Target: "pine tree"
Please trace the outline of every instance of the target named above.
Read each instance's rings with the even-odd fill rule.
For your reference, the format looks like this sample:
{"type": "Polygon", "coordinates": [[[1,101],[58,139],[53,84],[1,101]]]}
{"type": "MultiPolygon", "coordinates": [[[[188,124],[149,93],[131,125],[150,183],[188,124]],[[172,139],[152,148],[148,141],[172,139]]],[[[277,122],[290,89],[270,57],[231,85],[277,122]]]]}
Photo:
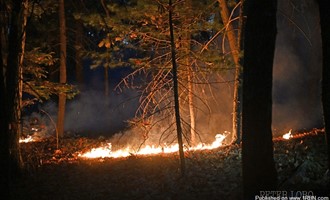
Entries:
{"type": "MultiPolygon", "coordinates": [[[[197,91],[208,91],[210,85],[209,81],[212,79],[207,76],[213,77],[220,71],[224,58],[216,54],[218,51],[215,44],[210,45],[207,51],[200,51],[212,35],[222,25],[217,22],[216,14],[218,10],[216,6],[210,2],[206,1],[200,2],[193,1],[189,2],[173,2],[176,6],[176,11],[173,15],[173,22],[175,29],[175,43],[177,55],[180,104],[182,115],[183,130],[188,144],[195,143],[197,139],[198,130],[195,120],[195,110],[202,110],[206,108],[206,112],[210,112],[207,99],[212,97],[205,97],[197,91]],[[198,104],[205,106],[203,109],[198,108],[198,104]],[[204,7],[208,9],[200,9],[204,7]]],[[[122,82],[129,86],[130,79],[134,79],[135,74],[145,73],[147,78],[146,85],[141,87],[142,93],[140,100],[141,104],[137,113],[137,117],[140,122],[134,121],[132,123],[144,125],[143,121],[148,121],[152,124],[146,131],[153,127],[166,121],[170,124],[163,134],[163,137],[170,141],[171,135],[175,129],[174,124],[171,120],[175,113],[170,109],[173,105],[171,89],[173,86],[171,82],[172,73],[169,66],[170,60],[169,34],[168,29],[169,25],[166,20],[167,16],[166,7],[166,3],[159,2],[155,3],[148,1],[139,1],[136,6],[129,8],[130,15],[126,17],[127,24],[124,24],[130,32],[128,41],[134,42],[136,50],[147,56],[132,58],[130,60],[136,70],[122,82]]]]}

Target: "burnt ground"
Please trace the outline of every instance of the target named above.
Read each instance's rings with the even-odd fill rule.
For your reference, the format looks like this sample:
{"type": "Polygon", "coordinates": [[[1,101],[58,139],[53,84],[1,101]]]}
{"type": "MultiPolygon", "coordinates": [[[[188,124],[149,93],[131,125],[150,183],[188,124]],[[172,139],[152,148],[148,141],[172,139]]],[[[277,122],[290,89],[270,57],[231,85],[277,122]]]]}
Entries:
{"type": "MultiPolygon", "coordinates": [[[[107,139],[67,138],[60,141],[60,149],[56,149],[56,141],[51,139],[40,142],[22,144],[22,153],[26,171],[17,181],[11,185],[11,190],[12,199],[39,199],[59,199],[63,200],[68,199],[99,199],[114,200],[137,199],[153,200],[157,199],[166,200],[187,199],[191,200],[204,199],[210,200],[221,199],[241,199],[242,194],[241,167],[241,149],[239,145],[226,146],[216,149],[191,152],[186,152],[186,177],[180,177],[178,154],[163,154],[155,156],[131,156],[127,158],[87,159],[78,158],[78,152],[82,152],[106,142],[107,139]]],[[[329,172],[327,168],[327,157],[324,131],[316,129],[305,133],[296,133],[291,140],[274,139],[274,155],[278,173],[279,191],[287,191],[288,196],[299,196],[305,191],[318,197],[330,197],[327,189],[329,177],[329,172]]]]}

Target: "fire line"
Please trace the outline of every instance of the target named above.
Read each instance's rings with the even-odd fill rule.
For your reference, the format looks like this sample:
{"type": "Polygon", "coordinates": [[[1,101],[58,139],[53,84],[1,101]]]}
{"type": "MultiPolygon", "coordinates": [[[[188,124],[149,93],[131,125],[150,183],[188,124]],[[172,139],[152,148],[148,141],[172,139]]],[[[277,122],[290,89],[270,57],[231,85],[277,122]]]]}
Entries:
{"type": "MultiPolygon", "coordinates": [[[[112,151],[112,147],[111,143],[107,143],[106,145],[96,148],[94,148],[89,151],[85,153],[77,155],[80,157],[87,158],[106,158],[106,157],[110,158],[127,157],[131,155],[132,155],[133,150],[129,147],[122,149],[114,151],[112,151]]],[[[171,153],[178,152],[179,148],[178,144],[167,146],[165,143],[164,146],[155,147],[154,145],[148,145],[143,148],[142,148],[137,152],[133,154],[137,155],[151,155],[163,153],[171,153]]],[[[212,149],[217,148],[223,145],[223,141],[226,137],[225,135],[221,134],[217,134],[213,143],[208,145],[206,144],[201,143],[193,147],[188,148],[184,151],[191,150],[199,150],[212,149]]]]}

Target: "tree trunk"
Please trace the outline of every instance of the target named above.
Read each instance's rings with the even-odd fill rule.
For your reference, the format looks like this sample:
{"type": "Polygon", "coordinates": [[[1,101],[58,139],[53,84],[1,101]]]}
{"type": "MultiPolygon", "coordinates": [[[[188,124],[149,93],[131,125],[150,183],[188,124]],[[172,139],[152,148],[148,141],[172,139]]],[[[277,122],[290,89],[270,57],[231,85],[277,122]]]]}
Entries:
{"type": "Polygon", "coordinates": [[[187,58],[188,70],[188,103],[189,107],[190,125],[190,142],[192,146],[196,145],[196,130],[195,132],[196,127],[195,116],[194,103],[193,92],[194,88],[193,81],[193,71],[192,67],[188,61],[191,59],[187,58]]]}
{"type": "MultiPolygon", "coordinates": [[[[66,84],[67,77],[66,76],[66,54],[67,56],[66,47],[66,28],[65,15],[65,11],[64,0],[59,0],[59,14],[60,44],[60,83],[62,84],[66,84]]],[[[66,99],[66,95],[64,92],[60,92],[59,95],[58,115],[57,124],[58,137],[63,137],[64,135],[64,123],[65,113],[66,99]]]]}
{"type": "Polygon", "coordinates": [[[239,51],[240,47],[238,46],[238,42],[236,42],[240,39],[236,36],[233,26],[230,21],[228,8],[225,0],[218,0],[219,4],[220,12],[223,23],[227,28],[226,29],[226,35],[228,39],[229,45],[231,50],[231,54],[233,58],[235,65],[234,91],[233,106],[232,130],[232,142],[236,142],[238,143],[240,142],[241,128],[241,108],[240,104],[241,100],[241,82],[240,78],[241,68],[239,56],[239,51]]]}
{"type": "Polygon", "coordinates": [[[107,48],[106,63],[104,67],[104,85],[106,101],[108,100],[109,92],[109,73],[110,57],[110,50],[111,49],[107,48]]]}
{"type": "Polygon", "coordinates": [[[6,126],[6,132],[8,133],[9,147],[10,156],[9,159],[9,174],[14,177],[20,173],[22,165],[21,158],[19,143],[19,120],[18,116],[19,112],[17,108],[19,103],[19,89],[18,91],[19,83],[19,57],[21,41],[21,34],[19,33],[20,27],[20,17],[21,7],[22,1],[13,1],[11,18],[9,34],[8,44],[8,54],[6,74],[6,82],[5,86],[6,94],[6,101],[5,103],[6,107],[6,111],[5,113],[8,120],[6,126]]]}
{"type": "MultiPolygon", "coordinates": [[[[9,199],[9,146],[8,142],[9,140],[7,126],[8,126],[6,106],[5,99],[6,94],[4,84],[4,75],[3,77],[4,71],[4,66],[3,64],[1,48],[0,49],[0,101],[0,152],[0,156],[1,162],[0,169],[2,174],[1,176],[1,180],[0,187],[3,189],[4,193],[2,193],[2,198],[7,199],[9,199]]],[[[0,40],[0,44],[1,46],[1,42],[0,40]]]]}
{"type": "Polygon", "coordinates": [[[173,80],[173,90],[174,94],[175,112],[176,125],[177,129],[177,134],[179,149],[181,173],[182,176],[186,175],[185,174],[185,163],[183,147],[182,133],[181,122],[179,104],[178,83],[177,71],[176,56],[175,50],[174,35],[173,24],[172,19],[172,15],[174,7],[173,8],[172,2],[173,1],[169,0],[169,23],[170,29],[171,49],[172,68],[173,80]]]}
{"type": "Polygon", "coordinates": [[[28,15],[29,2],[28,0],[24,0],[23,3],[23,12],[22,31],[21,48],[21,52],[19,60],[19,82],[18,89],[19,93],[18,102],[19,100],[17,111],[18,109],[18,117],[20,124],[19,132],[19,136],[23,135],[22,134],[23,125],[22,124],[22,105],[23,85],[23,64],[25,52],[26,36],[26,30],[28,15]]]}
{"type": "MultiPolygon", "coordinates": [[[[4,69],[5,67],[2,50],[5,45],[3,43],[5,36],[5,30],[7,30],[7,26],[3,23],[0,28],[0,55],[0,120],[0,158],[1,162],[0,169],[2,174],[0,177],[1,184],[0,186],[3,190],[2,197],[4,199],[9,199],[9,145],[8,128],[7,130],[8,124],[8,116],[6,98],[5,79],[4,75],[5,71],[4,69]]],[[[1,1],[0,6],[0,21],[4,22],[6,17],[5,16],[6,10],[5,12],[5,7],[4,2],[1,1]]]]}
{"type": "MultiPolygon", "coordinates": [[[[188,74],[187,73],[188,95],[189,116],[190,120],[190,143],[192,146],[196,144],[196,130],[195,132],[196,127],[195,116],[193,90],[194,90],[193,77],[193,67],[191,63],[190,53],[191,49],[191,35],[190,30],[188,27],[186,31],[185,30],[184,46],[186,52],[185,65],[186,65],[188,74]]],[[[186,11],[191,14],[191,0],[187,0],[185,3],[186,11]]],[[[189,25],[191,24],[191,20],[187,18],[187,24],[189,25]]]]}
{"type": "Polygon", "coordinates": [[[328,152],[328,167],[330,170],[330,29],[329,25],[330,21],[330,15],[329,11],[330,9],[329,2],[326,0],[318,0],[319,5],[320,19],[321,30],[322,42],[323,60],[322,85],[322,96],[323,110],[325,127],[326,137],[328,152]]]}
{"type": "Polygon", "coordinates": [[[254,199],[255,195],[258,195],[260,191],[266,191],[275,190],[277,185],[277,175],[273,155],[273,147],[271,126],[272,118],[272,76],[276,34],[276,17],[277,1],[250,0],[245,3],[247,20],[245,30],[244,50],[245,54],[244,59],[243,82],[243,108],[242,123],[243,127],[242,142],[242,162],[243,184],[244,199],[254,199]]]}

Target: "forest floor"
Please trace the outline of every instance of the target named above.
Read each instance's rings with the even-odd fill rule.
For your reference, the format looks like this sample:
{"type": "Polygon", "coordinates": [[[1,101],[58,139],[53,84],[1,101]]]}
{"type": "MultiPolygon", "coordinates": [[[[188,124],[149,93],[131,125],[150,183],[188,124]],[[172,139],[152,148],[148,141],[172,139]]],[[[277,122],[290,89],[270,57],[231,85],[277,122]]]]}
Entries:
{"type": "MultiPolygon", "coordinates": [[[[237,145],[226,146],[211,150],[194,151],[185,153],[186,163],[186,175],[182,178],[179,169],[178,154],[161,154],[153,156],[132,156],[124,158],[82,159],[78,157],[77,153],[103,142],[102,139],[67,138],[60,141],[60,149],[56,149],[56,141],[52,140],[30,143],[22,143],[22,153],[26,171],[17,181],[11,185],[11,191],[12,199],[39,199],[83,200],[88,199],[123,200],[129,199],[162,200],[173,200],[186,199],[193,200],[242,199],[241,147],[237,145]]],[[[274,156],[278,174],[279,186],[278,191],[286,191],[288,196],[300,196],[307,194],[318,197],[329,197],[329,170],[327,170],[327,157],[324,130],[315,129],[308,132],[296,134],[290,140],[274,139],[274,156]]]]}

